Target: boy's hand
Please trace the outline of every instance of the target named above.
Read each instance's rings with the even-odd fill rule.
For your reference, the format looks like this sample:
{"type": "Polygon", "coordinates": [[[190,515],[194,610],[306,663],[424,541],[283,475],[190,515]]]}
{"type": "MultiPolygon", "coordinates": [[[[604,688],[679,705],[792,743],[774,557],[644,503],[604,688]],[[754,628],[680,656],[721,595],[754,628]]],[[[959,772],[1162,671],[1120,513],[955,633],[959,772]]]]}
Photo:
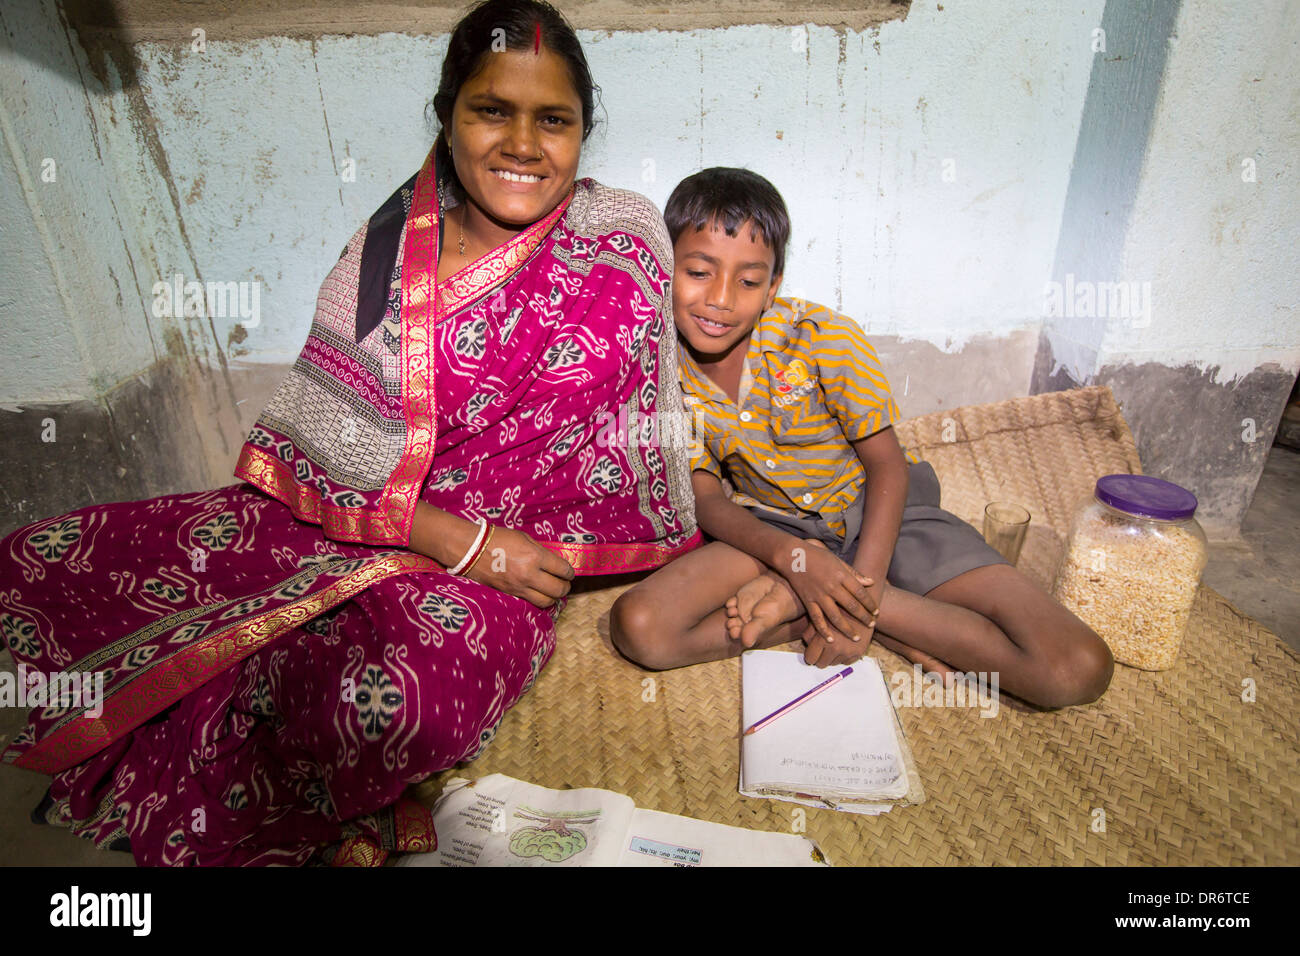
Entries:
{"type": "Polygon", "coordinates": [[[864,603],[874,611],[871,626],[871,630],[873,635],[883,603],[884,581],[877,583],[874,579],[862,577],[862,571],[854,569],[861,579],[866,582],[864,586],[867,597],[864,603]]]}
{"type": "MultiPolygon", "coordinates": [[[[832,642],[826,641],[809,622],[801,637],[807,646],[805,657],[806,663],[820,667],[850,664],[864,656],[874,636],[876,621],[874,618],[865,639],[857,642],[838,639],[832,642]]],[[[874,607],[878,614],[882,600],[883,586],[868,585],[869,606],[874,607]]]]}
{"type": "Polygon", "coordinates": [[[839,637],[828,643],[810,622],[805,628],[802,638],[807,646],[804,657],[806,663],[821,668],[851,664],[865,656],[874,632],[874,626],[870,635],[864,640],[856,642],[839,637]]]}
{"type": "Polygon", "coordinates": [[[834,644],[837,638],[865,648],[873,633],[878,606],[876,600],[868,589],[874,582],[864,577],[852,567],[816,542],[813,546],[803,549],[803,570],[779,569],[803,604],[811,625],[825,643],[834,644]]]}

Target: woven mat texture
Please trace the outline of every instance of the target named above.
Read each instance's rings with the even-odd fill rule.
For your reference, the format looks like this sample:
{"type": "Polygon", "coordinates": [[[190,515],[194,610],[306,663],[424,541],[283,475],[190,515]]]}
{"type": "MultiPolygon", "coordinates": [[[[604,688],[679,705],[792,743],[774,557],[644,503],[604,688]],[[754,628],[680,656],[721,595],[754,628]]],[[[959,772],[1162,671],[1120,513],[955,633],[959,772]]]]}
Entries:
{"type": "MultiPolygon", "coordinates": [[[[532,690],[505,717],[494,740],[478,760],[442,773],[414,788],[416,796],[430,803],[450,775],[476,778],[496,771],[552,788],[600,787],[628,794],[643,807],[756,829],[791,832],[800,821],[836,865],[963,864],[1223,865],[1300,863],[1297,721],[1300,661],[1279,639],[1208,588],[1201,587],[1177,665],[1162,673],[1117,666],[1109,691],[1094,705],[1042,711],[1004,696],[997,717],[983,719],[978,708],[899,708],[927,797],[923,804],[868,817],[739,796],[740,665],[737,659],[654,674],[623,661],[608,643],[608,608],[627,584],[574,595],[561,618],[556,653],[532,690]],[[1254,679],[1256,699],[1242,701],[1245,679],[1254,679]]],[[[943,506],[977,526],[986,502],[999,499],[1021,501],[1034,517],[1018,567],[1041,585],[1049,588],[1074,509],[1102,474],[1141,471],[1133,438],[1108,387],[1091,387],[936,413],[898,425],[899,441],[935,467],[943,486],[943,506]]],[[[887,675],[912,668],[904,659],[874,644],[871,653],[887,675]]]]}

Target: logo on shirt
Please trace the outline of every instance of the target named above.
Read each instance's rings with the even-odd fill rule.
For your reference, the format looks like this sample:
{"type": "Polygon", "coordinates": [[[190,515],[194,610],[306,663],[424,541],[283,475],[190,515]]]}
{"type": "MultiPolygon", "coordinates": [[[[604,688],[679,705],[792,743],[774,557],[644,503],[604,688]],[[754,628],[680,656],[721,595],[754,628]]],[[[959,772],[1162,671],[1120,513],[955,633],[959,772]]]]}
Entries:
{"type": "Polygon", "coordinates": [[[773,404],[780,408],[795,402],[809,394],[815,387],[815,381],[803,360],[796,358],[790,362],[786,369],[775,373],[777,395],[773,397],[773,404]]]}

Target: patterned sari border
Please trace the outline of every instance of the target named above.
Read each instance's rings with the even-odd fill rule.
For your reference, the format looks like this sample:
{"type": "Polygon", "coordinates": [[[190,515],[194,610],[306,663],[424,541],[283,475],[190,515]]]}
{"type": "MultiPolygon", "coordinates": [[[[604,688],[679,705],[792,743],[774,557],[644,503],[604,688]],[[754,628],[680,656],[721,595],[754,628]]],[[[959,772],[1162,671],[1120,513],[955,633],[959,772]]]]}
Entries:
{"type": "Polygon", "coordinates": [[[385,579],[405,573],[440,570],[438,564],[421,555],[409,552],[380,557],[324,588],[291,603],[257,615],[210,635],[133,681],[129,694],[110,694],[104,701],[100,718],[75,720],[36,744],[14,762],[15,766],[53,775],[86,760],[123,737],[224,670],[256,652],[287,631],[302,624],[385,579]]]}
{"type": "Polygon", "coordinates": [[[460,311],[504,281],[538,249],[554,227],[564,215],[575,194],[575,190],[573,186],[551,213],[536,222],[497,249],[444,280],[442,284],[450,296],[443,298],[437,321],[441,321],[453,314],[460,311]]]}
{"type": "Polygon", "coordinates": [[[436,418],[433,368],[430,333],[434,309],[438,240],[438,217],[434,155],[431,149],[416,179],[411,208],[405,226],[404,252],[401,282],[401,396],[407,439],[401,458],[386,484],[380,502],[380,507],[404,544],[408,543],[422,484],[432,464],[435,445],[436,418]]]}
{"type": "Polygon", "coordinates": [[[407,218],[401,287],[402,401],[408,439],[402,455],[382,493],[379,506],[388,523],[387,535],[381,542],[363,538],[366,543],[407,544],[422,486],[432,464],[436,442],[436,369],[432,354],[432,329],[441,321],[510,277],[537,249],[564,214],[574,194],[573,187],[552,212],[488,255],[469,265],[440,284],[437,279],[439,252],[439,212],[434,150],[430,151],[417,177],[410,212],[407,218]],[[445,299],[442,288],[451,294],[445,299]]]}
{"type": "Polygon", "coordinates": [[[655,569],[686,553],[703,545],[703,536],[697,529],[684,543],[676,547],[669,547],[661,544],[647,543],[585,545],[542,541],[537,543],[566,560],[579,574],[599,574],[629,572],[655,569]]]}
{"type": "Polygon", "coordinates": [[[234,475],[287,505],[296,518],[321,525],[328,536],[337,539],[372,545],[405,545],[387,519],[370,508],[347,508],[335,505],[324,508],[318,491],[297,481],[288,465],[276,457],[247,443],[241,451],[234,475]]]}
{"type": "Polygon", "coordinates": [[[378,840],[364,834],[356,834],[343,842],[330,863],[331,867],[381,867],[391,852],[406,853],[424,853],[436,851],[438,844],[431,811],[420,803],[408,797],[401,797],[394,805],[380,812],[391,826],[383,826],[378,840]]]}
{"type": "Polygon", "coordinates": [[[357,835],[348,839],[340,846],[336,855],[330,864],[331,867],[349,867],[372,868],[382,866],[388,855],[388,851],[380,847],[363,835],[357,835]]]}

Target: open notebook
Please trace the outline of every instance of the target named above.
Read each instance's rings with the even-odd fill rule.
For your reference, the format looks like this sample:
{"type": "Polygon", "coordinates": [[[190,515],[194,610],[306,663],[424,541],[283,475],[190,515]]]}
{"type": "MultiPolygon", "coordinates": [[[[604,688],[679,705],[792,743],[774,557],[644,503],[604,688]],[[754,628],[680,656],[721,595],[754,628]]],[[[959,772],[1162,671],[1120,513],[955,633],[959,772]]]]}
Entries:
{"type": "Polygon", "coordinates": [[[438,845],[433,852],[406,855],[395,866],[811,866],[830,865],[814,842],[798,835],[744,829],[636,807],[630,797],[603,789],[551,790],[499,774],[491,774],[473,782],[458,777],[449,781],[433,809],[438,845]]]}
{"type": "MultiPolygon", "coordinates": [[[[874,660],[866,656],[852,665],[853,674],[751,735],[743,736],[740,791],[746,796],[770,798],[873,815],[895,807],[924,801],[923,789],[880,668],[874,660]]],[[[804,663],[802,654],[758,649],[742,655],[743,727],[749,727],[844,668],[840,667],[817,668],[804,663]]]]}

